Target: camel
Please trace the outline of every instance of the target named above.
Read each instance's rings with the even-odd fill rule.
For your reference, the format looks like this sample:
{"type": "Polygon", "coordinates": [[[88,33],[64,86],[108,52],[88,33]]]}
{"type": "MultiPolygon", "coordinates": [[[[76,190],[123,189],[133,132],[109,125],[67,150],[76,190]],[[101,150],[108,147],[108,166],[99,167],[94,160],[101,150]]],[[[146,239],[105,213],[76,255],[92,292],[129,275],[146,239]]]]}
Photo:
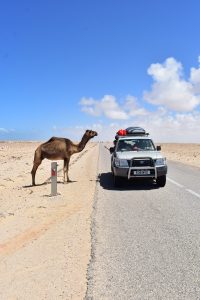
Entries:
{"type": "Polygon", "coordinates": [[[70,140],[66,138],[58,137],[53,137],[51,138],[46,142],[42,144],[36,149],[34,157],[33,167],[31,172],[32,176],[32,185],[35,186],[35,175],[39,165],[40,165],[43,159],[56,160],[62,160],[64,161],[63,170],[63,179],[64,183],[66,182],[66,178],[67,178],[67,182],[71,182],[70,181],[68,174],[69,165],[70,157],[74,154],[82,151],[85,147],[85,146],[90,139],[98,135],[96,131],[88,130],[87,129],[81,140],[78,144],[75,144],[70,140]]]}

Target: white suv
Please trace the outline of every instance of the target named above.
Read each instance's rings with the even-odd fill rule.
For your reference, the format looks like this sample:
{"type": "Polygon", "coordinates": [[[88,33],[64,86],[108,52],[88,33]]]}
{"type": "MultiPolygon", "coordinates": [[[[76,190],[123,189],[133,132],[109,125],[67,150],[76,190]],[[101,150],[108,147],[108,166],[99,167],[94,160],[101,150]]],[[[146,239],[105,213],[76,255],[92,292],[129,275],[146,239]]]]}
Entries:
{"type": "Polygon", "coordinates": [[[166,179],[167,169],[166,158],[162,156],[161,151],[161,146],[155,146],[151,138],[145,133],[139,133],[135,132],[135,133],[131,135],[117,136],[117,140],[115,140],[115,147],[110,147],[111,159],[111,170],[113,174],[114,180],[114,184],[116,187],[120,186],[122,182],[121,179],[124,178],[128,180],[139,178],[143,179],[147,178],[155,180],[158,186],[164,187],[166,183],[166,179]]]}

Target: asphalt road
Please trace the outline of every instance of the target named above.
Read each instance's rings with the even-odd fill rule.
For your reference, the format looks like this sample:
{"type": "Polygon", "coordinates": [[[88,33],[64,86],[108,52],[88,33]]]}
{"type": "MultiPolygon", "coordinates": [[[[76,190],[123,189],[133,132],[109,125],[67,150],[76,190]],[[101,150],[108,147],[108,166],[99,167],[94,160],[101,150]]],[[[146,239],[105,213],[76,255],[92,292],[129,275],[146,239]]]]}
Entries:
{"type": "Polygon", "coordinates": [[[200,176],[200,169],[178,163],[168,162],[169,167],[167,185],[163,188],[158,188],[152,184],[144,184],[125,185],[123,189],[114,189],[110,169],[110,154],[103,144],[100,144],[99,171],[99,183],[97,184],[92,226],[92,256],[88,270],[88,286],[86,299],[154,299],[182,299],[200,299],[200,186],[199,182],[200,176]]]}

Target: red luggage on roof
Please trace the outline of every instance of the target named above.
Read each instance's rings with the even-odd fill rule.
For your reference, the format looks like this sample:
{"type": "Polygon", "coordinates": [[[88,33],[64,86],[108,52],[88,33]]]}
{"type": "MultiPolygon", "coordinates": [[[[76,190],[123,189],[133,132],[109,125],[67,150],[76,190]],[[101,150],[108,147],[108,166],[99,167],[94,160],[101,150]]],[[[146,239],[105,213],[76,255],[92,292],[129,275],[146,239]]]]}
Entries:
{"type": "Polygon", "coordinates": [[[122,129],[121,129],[119,130],[118,130],[117,134],[121,136],[126,136],[126,130],[122,129]]]}

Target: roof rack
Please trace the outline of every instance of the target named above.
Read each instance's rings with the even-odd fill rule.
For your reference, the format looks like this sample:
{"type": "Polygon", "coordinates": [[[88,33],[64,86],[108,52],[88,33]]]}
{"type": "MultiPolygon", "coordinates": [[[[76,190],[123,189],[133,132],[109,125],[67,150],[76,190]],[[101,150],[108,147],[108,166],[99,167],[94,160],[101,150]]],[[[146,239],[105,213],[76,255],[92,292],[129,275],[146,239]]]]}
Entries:
{"type": "Polygon", "coordinates": [[[128,136],[147,136],[150,134],[146,132],[145,133],[135,132],[133,133],[125,135],[128,136]]]}
{"type": "Polygon", "coordinates": [[[150,134],[146,132],[143,128],[139,127],[129,127],[126,129],[120,129],[117,133],[116,137],[114,138],[118,139],[120,135],[121,136],[147,136],[150,134]]]}

